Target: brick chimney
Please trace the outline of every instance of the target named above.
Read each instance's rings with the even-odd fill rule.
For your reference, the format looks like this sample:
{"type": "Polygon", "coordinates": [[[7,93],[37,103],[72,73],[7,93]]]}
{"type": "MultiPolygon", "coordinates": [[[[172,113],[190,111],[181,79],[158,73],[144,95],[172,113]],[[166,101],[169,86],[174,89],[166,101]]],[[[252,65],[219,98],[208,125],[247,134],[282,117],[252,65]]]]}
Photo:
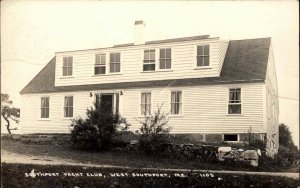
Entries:
{"type": "Polygon", "coordinates": [[[135,29],[134,33],[135,31],[134,38],[134,45],[145,44],[145,24],[143,20],[138,20],[140,21],[135,21],[135,26],[134,31],[135,29]]]}

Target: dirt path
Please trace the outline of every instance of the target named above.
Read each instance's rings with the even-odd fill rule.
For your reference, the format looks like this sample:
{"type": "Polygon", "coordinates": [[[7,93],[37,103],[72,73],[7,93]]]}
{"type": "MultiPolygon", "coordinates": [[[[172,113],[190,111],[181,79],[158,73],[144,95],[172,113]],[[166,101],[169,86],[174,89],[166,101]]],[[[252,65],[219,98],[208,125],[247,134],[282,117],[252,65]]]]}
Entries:
{"type": "MultiPolygon", "coordinates": [[[[1,152],[1,163],[18,163],[29,164],[50,165],[63,165],[78,166],[106,168],[108,167],[111,168],[118,168],[137,169],[132,167],[124,166],[120,166],[106,165],[100,164],[84,163],[80,163],[73,160],[67,160],[59,158],[53,157],[38,156],[24,155],[19,154],[7,151],[7,150],[2,149],[1,152]]],[[[299,179],[299,173],[295,173],[273,172],[260,172],[238,171],[234,171],[206,170],[195,170],[195,169],[192,171],[197,172],[202,172],[219,173],[240,174],[261,175],[282,176],[287,177],[295,179],[299,179]]],[[[142,169],[149,170],[155,170],[172,171],[189,172],[192,170],[188,169],[166,169],[148,168],[144,168],[142,169]]]]}
{"type": "Polygon", "coordinates": [[[39,156],[24,155],[15,153],[2,149],[1,150],[1,163],[15,163],[30,164],[49,165],[68,165],[79,166],[83,166],[98,167],[96,166],[103,167],[115,167],[117,166],[105,165],[99,165],[88,163],[80,163],[73,160],[68,160],[55,157],[39,156]]]}

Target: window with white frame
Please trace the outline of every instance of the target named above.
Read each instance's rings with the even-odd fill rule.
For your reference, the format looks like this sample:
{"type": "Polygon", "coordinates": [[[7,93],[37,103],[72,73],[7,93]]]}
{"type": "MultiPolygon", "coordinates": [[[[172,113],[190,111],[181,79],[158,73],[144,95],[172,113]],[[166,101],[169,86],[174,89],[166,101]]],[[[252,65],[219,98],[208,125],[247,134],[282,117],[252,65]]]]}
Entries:
{"type": "Polygon", "coordinates": [[[144,50],[144,54],[143,67],[143,71],[155,71],[155,50],[144,50]]]}
{"type": "Polygon", "coordinates": [[[228,110],[228,114],[241,114],[241,88],[231,88],[229,91],[229,97],[228,110]]]}
{"type": "Polygon", "coordinates": [[[205,66],[209,66],[209,45],[199,45],[201,46],[197,46],[197,66],[200,67],[205,66]]]}
{"type": "Polygon", "coordinates": [[[110,73],[120,72],[120,63],[121,65],[120,60],[120,53],[110,53],[110,73]]]}
{"type": "Polygon", "coordinates": [[[64,106],[64,117],[73,117],[73,96],[67,96],[65,97],[64,106]]]}
{"type": "Polygon", "coordinates": [[[106,72],[106,55],[104,54],[96,54],[95,57],[95,63],[94,74],[96,75],[101,74],[105,74],[106,72]]]}
{"type": "Polygon", "coordinates": [[[149,92],[143,92],[145,93],[141,93],[141,115],[145,115],[146,116],[150,114],[151,112],[151,93],[149,92]]]}
{"type": "Polygon", "coordinates": [[[182,114],[182,92],[180,91],[172,91],[171,94],[171,114],[182,114]]]}
{"type": "Polygon", "coordinates": [[[63,57],[63,68],[62,66],[63,72],[63,76],[72,76],[73,62],[73,57],[71,56],[69,57],[63,57]]]}
{"type": "Polygon", "coordinates": [[[49,118],[49,97],[42,97],[41,100],[41,118],[49,118]]]}
{"type": "Polygon", "coordinates": [[[159,68],[162,69],[171,69],[171,48],[163,48],[165,49],[160,49],[160,64],[159,68]]]}

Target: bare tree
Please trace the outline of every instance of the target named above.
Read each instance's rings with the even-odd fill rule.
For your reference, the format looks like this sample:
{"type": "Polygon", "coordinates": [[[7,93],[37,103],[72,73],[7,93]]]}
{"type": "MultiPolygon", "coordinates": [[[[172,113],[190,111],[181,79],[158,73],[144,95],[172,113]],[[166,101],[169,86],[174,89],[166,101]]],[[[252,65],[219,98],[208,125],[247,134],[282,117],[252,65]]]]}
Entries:
{"type": "Polygon", "coordinates": [[[20,109],[18,108],[12,107],[13,101],[10,100],[8,94],[2,94],[1,92],[1,115],[6,122],[7,122],[6,127],[9,134],[11,134],[11,130],[17,130],[17,128],[10,128],[10,120],[12,120],[16,122],[17,123],[19,123],[20,111],[20,109]]]}

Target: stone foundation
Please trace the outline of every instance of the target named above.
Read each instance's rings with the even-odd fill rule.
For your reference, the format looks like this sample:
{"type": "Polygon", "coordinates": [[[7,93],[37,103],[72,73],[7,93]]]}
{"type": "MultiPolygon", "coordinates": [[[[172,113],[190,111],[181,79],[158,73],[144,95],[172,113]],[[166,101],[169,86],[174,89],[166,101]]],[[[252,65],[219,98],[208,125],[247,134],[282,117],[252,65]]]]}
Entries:
{"type": "Polygon", "coordinates": [[[256,133],[249,133],[251,134],[247,133],[242,133],[244,134],[239,134],[240,138],[240,141],[244,141],[255,140],[262,140],[262,141],[266,140],[266,134],[256,133]]]}
{"type": "Polygon", "coordinates": [[[205,141],[208,142],[222,142],[223,140],[223,135],[221,134],[206,134],[205,137],[206,138],[205,141]]]}
{"type": "MultiPolygon", "coordinates": [[[[223,138],[223,134],[171,134],[170,137],[171,140],[177,142],[190,142],[195,143],[200,142],[219,143],[224,141],[223,138]]],[[[266,134],[256,133],[250,133],[252,134],[244,133],[241,133],[237,134],[240,140],[237,142],[246,142],[252,139],[252,140],[256,140],[255,139],[264,141],[266,137],[266,134]]]]}

